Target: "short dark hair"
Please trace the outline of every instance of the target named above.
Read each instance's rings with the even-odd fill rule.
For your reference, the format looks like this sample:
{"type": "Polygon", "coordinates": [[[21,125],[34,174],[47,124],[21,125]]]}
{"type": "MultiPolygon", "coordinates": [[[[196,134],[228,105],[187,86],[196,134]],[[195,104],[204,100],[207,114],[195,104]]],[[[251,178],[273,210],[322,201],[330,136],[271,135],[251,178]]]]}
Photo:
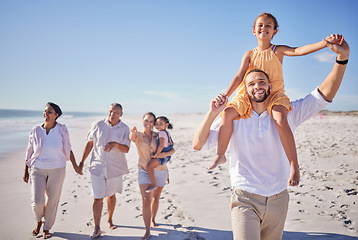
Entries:
{"type": "Polygon", "coordinates": [[[45,105],[48,105],[52,107],[58,116],[57,115],[56,119],[62,115],[62,111],[58,105],[54,103],[50,102],[49,102],[45,105]]]}
{"type": "Polygon", "coordinates": [[[247,73],[245,79],[246,81],[247,76],[252,73],[257,72],[263,73],[266,77],[268,81],[269,82],[270,82],[269,75],[268,77],[267,73],[262,70],[258,69],[253,69],[247,73]]]}
{"type": "Polygon", "coordinates": [[[164,116],[161,116],[156,119],[157,120],[159,119],[162,120],[166,123],[168,124],[168,129],[173,129],[173,124],[169,122],[169,119],[168,118],[164,116]]]}

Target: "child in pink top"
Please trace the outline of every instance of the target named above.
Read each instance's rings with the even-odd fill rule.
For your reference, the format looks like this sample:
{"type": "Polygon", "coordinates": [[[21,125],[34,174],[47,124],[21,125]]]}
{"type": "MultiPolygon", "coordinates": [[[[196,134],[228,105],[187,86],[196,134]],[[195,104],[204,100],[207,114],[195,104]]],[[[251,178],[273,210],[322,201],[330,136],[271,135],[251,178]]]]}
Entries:
{"type": "Polygon", "coordinates": [[[156,189],[157,187],[156,185],[154,172],[155,168],[168,162],[171,158],[171,156],[168,156],[164,158],[160,158],[160,153],[165,152],[167,152],[173,149],[174,144],[170,135],[167,131],[166,129],[172,129],[173,127],[168,118],[163,116],[161,116],[156,119],[155,127],[159,132],[157,139],[157,150],[155,154],[152,159],[148,162],[147,166],[147,170],[151,183],[146,191],[146,192],[150,192],[156,189]]]}

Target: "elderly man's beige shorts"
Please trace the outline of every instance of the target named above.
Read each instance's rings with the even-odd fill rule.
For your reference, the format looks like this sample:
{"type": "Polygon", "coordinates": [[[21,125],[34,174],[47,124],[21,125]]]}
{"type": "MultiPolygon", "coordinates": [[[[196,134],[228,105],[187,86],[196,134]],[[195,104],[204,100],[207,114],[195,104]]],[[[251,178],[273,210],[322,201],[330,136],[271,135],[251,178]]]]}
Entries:
{"type": "Polygon", "coordinates": [[[234,240],[280,240],[282,237],[283,231],[288,209],[289,196],[286,189],[278,194],[268,197],[250,193],[234,188],[232,193],[231,206],[231,217],[234,240]]]}
{"type": "Polygon", "coordinates": [[[97,176],[93,174],[91,174],[91,179],[93,194],[94,199],[100,199],[105,197],[109,197],[115,194],[116,193],[121,193],[123,188],[123,176],[116,177],[107,179],[104,175],[97,176]]]}

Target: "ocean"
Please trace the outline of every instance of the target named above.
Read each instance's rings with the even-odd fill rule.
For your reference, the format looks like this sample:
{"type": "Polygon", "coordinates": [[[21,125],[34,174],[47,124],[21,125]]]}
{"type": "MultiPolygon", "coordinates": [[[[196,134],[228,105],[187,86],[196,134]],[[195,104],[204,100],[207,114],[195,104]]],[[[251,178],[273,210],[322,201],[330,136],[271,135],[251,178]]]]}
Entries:
{"type": "MultiPolygon", "coordinates": [[[[26,147],[29,134],[33,126],[43,123],[43,111],[20,110],[4,109],[0,109],[0,154],[5,152],[9,152],[21,149],[25,152],[26,147]]],[[[98,116],[105,117],[106,113],[77,112],[65,112],[58,120],[62,123],[66,124],[70,122],[75,121],[81,118],[93,117],[98,116]]],[[[68,129],[71,131],[71,128],[68,129]]]]}

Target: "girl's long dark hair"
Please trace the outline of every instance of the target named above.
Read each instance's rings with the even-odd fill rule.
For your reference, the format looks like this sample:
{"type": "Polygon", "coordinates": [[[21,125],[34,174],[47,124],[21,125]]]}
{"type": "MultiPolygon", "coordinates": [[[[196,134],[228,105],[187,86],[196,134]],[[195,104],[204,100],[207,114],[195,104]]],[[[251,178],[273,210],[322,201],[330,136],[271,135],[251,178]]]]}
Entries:
{"type": "Polygon", "coordinates": [[[164,116],[161,116],[156,119],[156,120],[160,119],[164,121],[164,122],[168,124],[168,127],[167,128],[169,129],[173,129],[173,124],[170,123],[168,118],[164,116]]]}

